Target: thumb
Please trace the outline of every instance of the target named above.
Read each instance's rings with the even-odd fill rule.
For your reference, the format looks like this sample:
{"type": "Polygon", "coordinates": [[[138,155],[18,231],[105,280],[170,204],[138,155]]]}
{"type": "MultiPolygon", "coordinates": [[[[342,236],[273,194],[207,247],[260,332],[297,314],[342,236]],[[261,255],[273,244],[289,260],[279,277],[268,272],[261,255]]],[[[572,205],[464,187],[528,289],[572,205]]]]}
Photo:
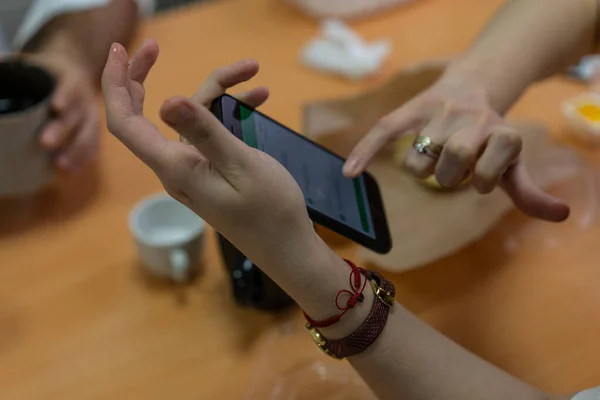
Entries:
{"type": "Polygon", "coordinates": [[[570,211],[569,206],[563,201],[543,191],[533,183],[522,162],[518,162],[513,167],[509,168],[502,178],[501,185],[502,188],[512,200],[518,209],[533,217],[554,222],[561,222],[568,218],[570,211]]]}
{"type": "Polygon", "coordinates": [[[221,173],[225,173],[233,167],[238,167],[245,164],[248,157],[248,148],[243,142],[230,133],[210,111],[203,106],[198,106],[185,97],[176,97],[166,101],[161,110],[161,118],[190,143],[196,147],[221,173]]]}

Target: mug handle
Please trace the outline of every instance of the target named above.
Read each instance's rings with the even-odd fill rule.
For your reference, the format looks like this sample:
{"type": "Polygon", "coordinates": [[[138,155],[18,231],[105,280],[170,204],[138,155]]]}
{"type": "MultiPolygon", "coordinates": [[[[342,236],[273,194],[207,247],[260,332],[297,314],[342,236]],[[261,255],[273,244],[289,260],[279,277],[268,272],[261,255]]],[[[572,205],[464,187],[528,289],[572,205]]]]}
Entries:
{"type": "Polygon", "coordinates": [[[187,281],[190,264],[189,256],[186,251],[182,249],[176,249],[171,252],[170,258],[171,270],[171,277],[175,282],[180,283],[187,281]]]}

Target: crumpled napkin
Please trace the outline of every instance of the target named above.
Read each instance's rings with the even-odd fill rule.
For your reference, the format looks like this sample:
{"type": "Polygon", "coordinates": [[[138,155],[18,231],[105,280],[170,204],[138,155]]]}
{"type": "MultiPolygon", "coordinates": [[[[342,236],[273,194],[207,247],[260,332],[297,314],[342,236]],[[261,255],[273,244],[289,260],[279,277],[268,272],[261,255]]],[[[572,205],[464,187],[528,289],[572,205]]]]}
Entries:
{"type": "Polygon", "coordinates": [[[341,21],[333,19],[327,19],[322,22],[320,36],[313,38],[302,51],[301,58],[304,64],[315,69],[340,75],[352,80],[357,80],[374,74],[379,71],[384,61],[391,51],[391,44],[389,40],[383,39],[368,43],[350,28],[341,21]]]}
{"type": "Polygon", "coordinates": [[[571,76],[577,79],[579,79],[585,82],[591,82],[598,78],[600,74],[600,55],[593,54],[584,57],[580,60],[578,64],[569,68],[567,72],[571,76]]]}

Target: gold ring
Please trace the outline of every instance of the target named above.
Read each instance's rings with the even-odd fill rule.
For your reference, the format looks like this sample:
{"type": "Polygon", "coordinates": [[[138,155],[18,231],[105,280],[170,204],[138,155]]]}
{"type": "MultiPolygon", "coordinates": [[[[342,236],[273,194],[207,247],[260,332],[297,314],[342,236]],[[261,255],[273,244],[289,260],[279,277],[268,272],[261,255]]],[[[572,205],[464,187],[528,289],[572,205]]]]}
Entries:
{"type": "Polygon", "coordinates": [[[436,160],[439,159],[444,146],[434,143],[430,137],[421,135],[417,135],[413,143],[413,146],[417,152],[428,155],[436,160]]]}

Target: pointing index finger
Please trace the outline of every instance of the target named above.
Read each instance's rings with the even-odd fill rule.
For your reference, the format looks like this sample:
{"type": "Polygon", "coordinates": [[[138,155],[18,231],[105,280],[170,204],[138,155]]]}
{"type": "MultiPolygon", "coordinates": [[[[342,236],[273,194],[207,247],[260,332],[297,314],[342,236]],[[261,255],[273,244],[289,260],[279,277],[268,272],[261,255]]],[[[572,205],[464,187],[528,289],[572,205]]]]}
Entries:
{"type": "Polygon", "coordinates": [[[358,176],[364,171],[375,156],[379,152],[389,143],[399,138],[420,123],[420,115],[411,104],[408,104],[381,119],[378,123],[354,148],[344,166],[343,173],[348,177],[353,178],[358,176]]]}

